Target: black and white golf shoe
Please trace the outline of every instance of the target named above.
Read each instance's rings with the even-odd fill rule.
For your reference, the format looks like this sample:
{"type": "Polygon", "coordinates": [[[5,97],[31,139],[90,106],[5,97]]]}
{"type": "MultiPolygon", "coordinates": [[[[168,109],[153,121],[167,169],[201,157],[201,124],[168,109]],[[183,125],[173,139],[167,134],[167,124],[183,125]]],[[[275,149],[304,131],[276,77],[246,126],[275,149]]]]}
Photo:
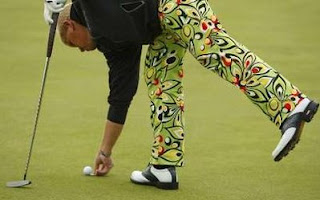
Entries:
{"type": "Polygon", "coordinates": [[[171,166],[167,168],[161,169],[156,169],[153,165],[149,165],[144,171],[133,171],[131,175],[130,179],[133,183],[138,184],[145,185],[154,186],[161,189],[172,190],[178,189],[178,180],[175,167],[171,166]]]}
{"type": "Polygon", "coordinates": [[[289,151],[293,150],[296,144],[299,142],[302,130],[305,122],[310,122],[317,111],[319,106],[319,104],[306,98],[302,100],[283,123],[280,128],[281,130],[282,136],[277,146],[273,152],[272,153],[272,154],[274,161],[279,161],[289,153],[289,151]]]}

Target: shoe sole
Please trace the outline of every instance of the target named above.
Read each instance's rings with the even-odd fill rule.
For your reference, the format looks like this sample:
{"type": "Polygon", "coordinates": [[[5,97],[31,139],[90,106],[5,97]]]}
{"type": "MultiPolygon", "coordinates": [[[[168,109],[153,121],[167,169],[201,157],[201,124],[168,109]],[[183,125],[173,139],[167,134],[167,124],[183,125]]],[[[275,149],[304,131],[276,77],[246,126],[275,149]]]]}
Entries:
{"type": "Polygon", "coordinates": [[[309,122],[308,123],[312,120],[314,116],[317,112],[319,105],[319,104],[313,101],[311,101],[303,113],[301,122],[299,126],[291,139],[285,147],[274,159],[274,161],[278,162],[284,157],[288,155],[290,151],[294,149],[296,145],[297,144],[299,143],[302,132],[305,122],[309,122]]]}
{"type": "Polygon", "coordinates": [[[138,182],[131,179],[130,179],[132,183],[134,183],[140,185],[152,186],[156,187],[160,189],[171,190],[177,190],[179,187],[179,183],[177,182],[173,183],[169,183],[155,182],[138,182]]]}

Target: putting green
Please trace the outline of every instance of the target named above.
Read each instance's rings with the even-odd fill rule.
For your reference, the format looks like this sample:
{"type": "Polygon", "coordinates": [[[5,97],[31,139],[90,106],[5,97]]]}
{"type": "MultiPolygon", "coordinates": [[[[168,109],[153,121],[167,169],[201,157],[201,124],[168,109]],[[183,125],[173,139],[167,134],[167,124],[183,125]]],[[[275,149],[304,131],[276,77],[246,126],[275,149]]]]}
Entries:
{"type": "MultiPolygon", "coordinates": [[[[33,154],[31,160],[28,177],[33,183],[29,186],[19,189],[5,188],[6,181],[20,180],[23,175],[30,139],[45,57],[48,28],[42,19],[42,1],[8,1],[0,6],[1,19],[0,44],[0,159],[0,199],[7,200],[75,200],[101,199],[120,200],[125,199],[136,200],[164,199],[171,200],[203,199],[219,200],[318,200],[320,196],[320,114],[315,117],[314,121],[306,126],[300,143],[290,155],[279,163],[272,162],[271,153],[280,138],[279,132],[275,126],[233,86],[203,68],[188,54],[185,61],[186,119],[186,167],[179,169],[180,190],[176,191],[164,191],[151,187],[145,187],[132,184],[128,179],[132,170],[145,168],[148,160],[152,140],[149,119],[149,104],[143,79],[140,78],[139,90],[132,103],[126,126],[113,154],[115,166],[108,176],[99,178],[82,176],[83,167],[92,164],[100,143],[107,107],[106,99],[108,94],[107,69],[104,59],[99,52],[81,53],[76,49],[66,48],[57,37],[50,66],[46,88],[33,154]]],[[[247,0],[216,0],[210,2],[229,34],[247,46],[284,75],[311,98],[320,100],[319,68],[320,2],[312,0],[263,1],[247,0]]]]}

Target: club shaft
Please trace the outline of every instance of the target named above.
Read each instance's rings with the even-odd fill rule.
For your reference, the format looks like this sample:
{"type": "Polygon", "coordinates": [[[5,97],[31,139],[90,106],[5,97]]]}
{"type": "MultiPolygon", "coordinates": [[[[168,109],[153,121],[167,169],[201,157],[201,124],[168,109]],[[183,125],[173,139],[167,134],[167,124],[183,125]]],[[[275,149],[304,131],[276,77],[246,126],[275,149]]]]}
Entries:
{"type": "Polygon", "coordinates": [[[43,96],[45,88],[46,79],[48,71],[50,59],[52,53],[55,35],[56,28],[59,15],[59,13],[53,13],[52,15],[53,23],[50,27],[48,40],[47,45],[47,51],[46,56],[47,54],[45,65],[43,72],[42,79],[41,87],[36,110],[36,114],[34,120],[34,124],[32,132],[32,136],[29,150],[25,168],[23,179],[26,180],[32,153],[33,147],[33,146],[35,139],[40,113],[42,101],[43,96]]]}
{"type": "Polygon", "coordinates": [[[47,56],[42,78],[42,82],[39,96],[38,101],[35,118],[34,119],[34,124],[33,128],[31,141],[29,150],[26,164],[24,176],[24,180],[26,180],[28,170],[31,157],[32,153],[33,146],[37,129],[38,123],[41,107],[43,97],[45,86],[47,74],[49,66],[50,57],[48,57],[47,56]]]}

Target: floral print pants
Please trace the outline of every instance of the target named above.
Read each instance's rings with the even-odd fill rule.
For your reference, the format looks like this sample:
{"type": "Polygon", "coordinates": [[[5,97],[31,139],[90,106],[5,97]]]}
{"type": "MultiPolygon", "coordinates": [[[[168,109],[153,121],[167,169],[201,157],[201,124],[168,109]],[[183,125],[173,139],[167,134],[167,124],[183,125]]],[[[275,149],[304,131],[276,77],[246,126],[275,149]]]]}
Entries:
{"type": "Polygon", "coordinates": [[[275,125],[280,126],[289,114],[305,96],[299,90],[280,74],[256,55],[227,34],[220,23],[206,0],[159,0],[159,7],[158,11],[163,33],[154,40],[153,44],[150,45],[146,56],[144,75],[148,89],[148,93],[151,103],[151,122],[154,136],[150,164],[159,165],[167,165],[182,166],[184,155],[184,139],[185,133],[184,128],[185,124],[184,119],[184,94],[182,81],[184,73],[183,70],[183,58],[187,49],[203,66],[209,70],[214,72],[222,78],[238,87],[249,99],[252,103],[258,106],[261,110],[275,125]]]}

